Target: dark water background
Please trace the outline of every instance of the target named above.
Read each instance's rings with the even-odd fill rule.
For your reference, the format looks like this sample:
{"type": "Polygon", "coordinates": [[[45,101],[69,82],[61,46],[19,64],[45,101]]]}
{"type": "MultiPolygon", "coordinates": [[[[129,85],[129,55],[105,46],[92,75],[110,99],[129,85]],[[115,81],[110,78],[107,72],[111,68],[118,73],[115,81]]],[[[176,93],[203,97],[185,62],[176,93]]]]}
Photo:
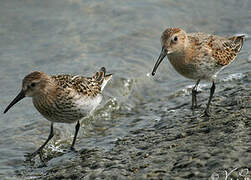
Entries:
{"type": "MultiPolygon", "coordinates": [[[[77,141],[76,148],[99,148],[108,150],[114,146],[113,142],[119,138],[129,134],[131,130],[152,126],[161,119],[161,112],[149,113],[145,109],[147,104],[153,108],[164,101],[170,101],[169,106],[176,105],[175,96],[188,96],[190,88],[195,83],[177,74],[165,59],[154,78],[147,75],[152,69],[160,50],[160,34],[166,27],[181,27],[189,32],[200,31],[228,36],[236,34],[251,34],[251,0],[219,0],[205,1],[189,0],[185,1],[157,0],[107,0],[103,1],[93,0],[9,0],[0,0],[0,111],[3,112],[8,103],[16,96],[21,87],[21,79],[31,71],[38,70],[51,74],[69,73],[91,76],[101,67],[105,66],[108,72],[114,73],[114,78],[106,87],[104,91],[104,100],[94,116],[84,121],[77,141]]],[[[33,151],[43,143],[49,134],[49,123],[35,110],[30,99],[26,98],[16,105],[6,114],[0,114],[0,176],[13,179],[17,170],[25,169],[24,154],[33,151]]],[[[247,39],[242,51],[235,62],[219,74],[220,81],[229,81],[242,78],[243,73],[250,71],[251,41],[247,39]]],[[[65,124],[56,124],[56,135],[49,147],[53,151],[60,151],[70,145],[73,136],[74,126],[65,124]]],[[[201,82],[202,89],[211,85],[207,82],[201,82]]]]}

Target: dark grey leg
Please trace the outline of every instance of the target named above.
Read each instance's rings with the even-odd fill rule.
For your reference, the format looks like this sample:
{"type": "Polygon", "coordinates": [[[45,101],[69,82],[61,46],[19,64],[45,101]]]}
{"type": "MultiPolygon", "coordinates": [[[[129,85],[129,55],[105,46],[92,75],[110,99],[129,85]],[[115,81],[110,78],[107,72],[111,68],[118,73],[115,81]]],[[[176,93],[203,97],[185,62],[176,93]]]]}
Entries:
{"type": "Polygon", "coordinates": [[[75,127],[75,133],[73,141],[71,147],[72,150],[74,150],[74,147],[77,136],[80,126],[80,125],[79,121],[78,121],[75,127]]]}
{"type": "Polygon", "coordinates": [[[209,117],[210,116],[209,113],[209,107],[211,103],[213,96],[213,95],[215,91],[215,87],[216,89],[215,85],[214,81],[213,81],[210,91],[210,95],[209,100],[207,104],[206,108],[204,112],[205,116],[209,117]]]}
{"type": "Polygon", "coordinates": [[[28,157],[30,159],[34,158],[38,153],[40,157],[40,159],[43,163],[42,152],[43,149],[46,145],[51,139],[54,135],[53,128],[53,123],[51,123],[51,126],[50,133],[47,139],[43,145],[38,148],[35,152],[27,154],[26,157],[28,157]]]}
{"type": "Polygon", "coordinates": [[[201,79],[197,80],[196,84],[195,85],[192,89],[192,105],[191,109],[194,110],[197,106],[197,100],[196,96],[198,92],[197,93],[197,88],[199,84],[200,80],[201,79]]]}

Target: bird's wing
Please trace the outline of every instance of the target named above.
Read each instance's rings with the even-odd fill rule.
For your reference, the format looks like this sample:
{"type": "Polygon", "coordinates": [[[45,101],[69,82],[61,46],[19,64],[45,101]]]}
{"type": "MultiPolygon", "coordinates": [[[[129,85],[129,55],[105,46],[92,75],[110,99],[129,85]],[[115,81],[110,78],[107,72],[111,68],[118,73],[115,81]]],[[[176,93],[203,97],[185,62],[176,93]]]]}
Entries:
{"type": "Polygon", "coordinates": [[[86,95],[92,97],[96,96],[97,94],[101,93],[102,84],[107,77],[111,75],[105,75],[105,68],[102,67],[93,77],[84,77],[77,75],[75,76],[66,74],[60,75],[51,76],[57,83],[59,87],[64,89],[67,88],[71,88],[75,90],[78,93],[82,95],[86,95]]]}
{"type": "Polygon", "coordinates": [[[207,44],[210,49],[211,47],[213,59],[214,58],[216,60],[217,64],[219,64],[223,66],[227,65],[234,60],[237,55],[240,51],[243,45],[244,37],[245,36],[235,36],[228,38],[224,38],[217,36],[210,36],[210,38],[207,44]]]}

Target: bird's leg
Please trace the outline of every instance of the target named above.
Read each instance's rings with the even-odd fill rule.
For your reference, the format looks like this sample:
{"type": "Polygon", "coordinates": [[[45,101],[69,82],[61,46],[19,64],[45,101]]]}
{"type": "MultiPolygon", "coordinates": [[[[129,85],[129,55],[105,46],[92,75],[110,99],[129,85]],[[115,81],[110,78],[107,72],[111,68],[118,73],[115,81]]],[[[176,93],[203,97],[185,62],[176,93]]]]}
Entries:
{"type": "Polygon", "coordinates": [[[200,78],[196,83],[194,87],[192,89],[192,105],[191,109],[194,110],[197,106],[197,100],[196,96],[198,92],[197,93],[197,88],[199,84],[200,80],[200,78]]]}
{"type": "Polygon", "coordinates": [[[46,145],[51,139],[54,135],[53,128],[53,123],[51,123],[50,133],[47,139],[43,145],[38,148],[35,152],[27,154],[28,155],[25,155],[29,160],[33,158],[38,154],[39,154],[40,158],[41,161],[44,162],[43,159],[42,155],[42,151],[43,149],[46,145]]]}
{"type": "Polygon", "coordinates": [[[213,95],[215,91],[215,85],[214,80],[210,89],[210,95],[206,108],[204,112],[204,115],[208,117],[210,116],[209,113],[209,107],[211,103],[213,95]]]}
{"type": "Polygon", "coordinates": [[[74,147],[77,136],[80,126],[80,125],[79,121],[78,121],[75,127],[75,132],[73,141],[71,146],[71,150],[74,150],[74,147]]]}

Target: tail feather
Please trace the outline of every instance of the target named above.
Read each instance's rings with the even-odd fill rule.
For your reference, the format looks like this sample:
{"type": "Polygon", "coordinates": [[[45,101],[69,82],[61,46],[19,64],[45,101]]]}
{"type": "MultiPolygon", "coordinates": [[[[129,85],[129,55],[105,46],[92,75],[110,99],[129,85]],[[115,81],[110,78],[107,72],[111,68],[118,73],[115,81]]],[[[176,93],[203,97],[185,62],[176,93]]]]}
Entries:
{"type": "Polygon", "coordinates": [[[106,71],[105,67],[103,67],[97,72],[96,73],[93,77],[93,79],[95,79],[97,81],[103,81],[103,80],[105,76],[106,71]]]}
{"type": "Polygon", "coordinates": [[[103,68],[99,68],[101,69],[97,72],[96,73],[93,77],[93,79],[94,79],[99,82],[100,82],[101,86],[101,91],[102,91],[108,81],[112,78],[112,74],[110,74],[106,75],[106,71],[105,67],[101,67],[103,68]]]}
{"type": "Polygon", "coordinates": [[[107,74],[109,75],[105,75],[105,79],[108,80],[112,77],[113,74],[107,74]]]}
{"type": "Polygon", "coordinates": [[[240,52],[240,51],[242,48],[245,36],[246,35],[241,35],[237,36],[234,36],[228,39],[231,40],[233,44],[233,48],[236,52],[236,53],[240,52]]]}

